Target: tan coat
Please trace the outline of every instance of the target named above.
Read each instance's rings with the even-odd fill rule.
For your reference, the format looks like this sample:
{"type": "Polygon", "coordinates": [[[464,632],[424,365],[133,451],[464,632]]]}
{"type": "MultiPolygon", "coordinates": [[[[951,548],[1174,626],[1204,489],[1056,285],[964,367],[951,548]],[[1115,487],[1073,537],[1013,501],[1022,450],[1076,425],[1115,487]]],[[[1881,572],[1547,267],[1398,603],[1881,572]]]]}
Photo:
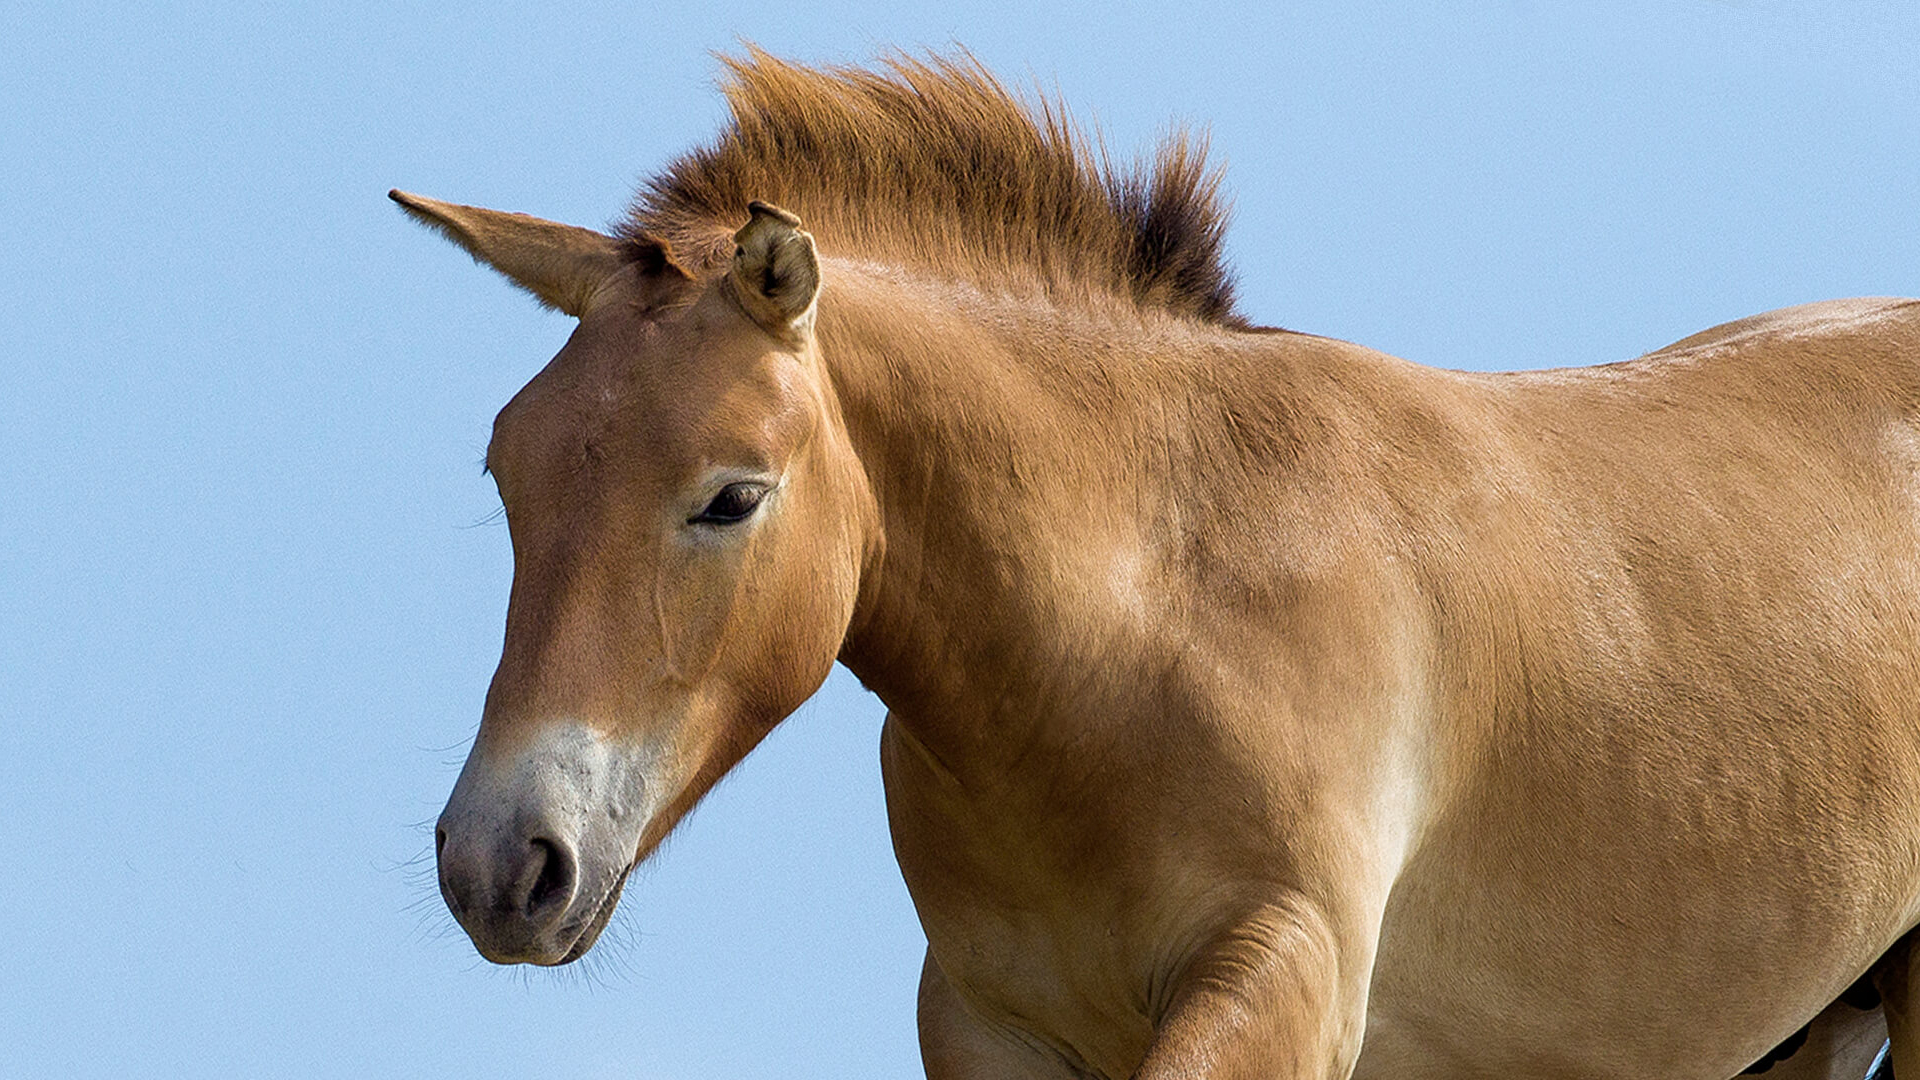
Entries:
{"type": "MultiPolygon", "coordinates": [[[[930,941],[919,1007],[928,1074],[937,1078],[1615,1077],[1723,1080],[1808,1024],[1875,964],[1900,1069],[1920,1076],[1920,1046],[1905,1029],[1905,933],[1920,917],[1920,303],[1877,299],[1814,305],[1729,324],[1624,365],[1504,375],[1437,372],[1331,339],[1251,328],[1232,314],[1211,177],[1184,143],[1134,184],[1105,181],[1070,134],[1030,116],[966,63],[899,64],[893,73],[807,72],[758,55],[735,64],[735,128],[662,175],[620,238],[395,193],[406,208],[582,323],[562,354],[502,412],[488,456],[509,515],[517,566],[505,649],[476,746],[440,824],[442,892],[483,953],[498,961],[568,962],[592,946],[632,865],[841,658],[890,708],[881,754],[896,852],[930,941]],[[847,161],[862,146],[904,178],[847,161]]],[[[1835,1004],[1779,1077],[1863,1069],[1883,1012],[1835,1004]]]]}

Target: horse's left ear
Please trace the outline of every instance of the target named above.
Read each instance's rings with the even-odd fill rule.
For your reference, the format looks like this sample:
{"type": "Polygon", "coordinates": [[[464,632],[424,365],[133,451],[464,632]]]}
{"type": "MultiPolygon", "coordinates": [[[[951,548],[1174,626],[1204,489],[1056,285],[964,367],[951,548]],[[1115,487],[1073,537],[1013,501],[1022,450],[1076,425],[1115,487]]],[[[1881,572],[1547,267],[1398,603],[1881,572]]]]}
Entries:
{"type": "Polygon", "coordinates": [[[442,233],[478,260],[487,263],[547,305],[577,318],[584,315],[601,286],[614,274],[630,263],[639,263],[646,274],[670,273],[685,276],[662,244],[648,240],[622,240],[590,230],[518,214],[450,203],[396,190],[388,193],[410,216],[442,233]]]}
{"type": "Polygon", "coordinates": [[[820,267],[812,236],[800,227],[800,219],[789,211],[756,200],[749,204],[750,221],[735,233],[736,249],[730,271],[735,291],[747,313],[765,329],[779,337],[803,332],[810,327],[820,284],[820,267]]]}

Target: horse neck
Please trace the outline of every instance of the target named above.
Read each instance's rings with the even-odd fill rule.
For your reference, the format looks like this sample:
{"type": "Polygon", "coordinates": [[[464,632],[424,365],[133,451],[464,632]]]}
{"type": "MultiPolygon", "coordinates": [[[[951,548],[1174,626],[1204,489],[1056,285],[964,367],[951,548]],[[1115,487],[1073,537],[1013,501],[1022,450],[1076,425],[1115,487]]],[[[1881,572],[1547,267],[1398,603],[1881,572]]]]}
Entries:
{"type": "Polygon", "coordinates": [[[830,266],[838,272],[820,315],[820,343],[849,433],[881,509],[885,551],[868,575],[841,659],[925,740],[965,741],[987,735],[1005,742],[1008,725],[1045,724],[1055,708],[1151,707],[1144,694],[1113,680],[1149,676],[1168,616],[1189,603],[1165,547],[1186,530],[1185,509],[1212,484],[1231,484],[1231,469],[1285,443],[1285,394],[1243,398],[1238,419],[1208,404],[1232,393],[1218,383],[1246,363],[1250,338],[1119,309],[1082,313],[882,271],[830,266]]]}

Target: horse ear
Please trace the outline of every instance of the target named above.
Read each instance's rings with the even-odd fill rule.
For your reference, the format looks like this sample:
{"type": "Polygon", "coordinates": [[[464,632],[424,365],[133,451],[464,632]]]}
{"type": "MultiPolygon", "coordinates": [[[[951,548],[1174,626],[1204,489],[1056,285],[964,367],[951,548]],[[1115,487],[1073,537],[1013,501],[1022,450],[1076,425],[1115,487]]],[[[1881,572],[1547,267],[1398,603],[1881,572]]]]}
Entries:
{"type": "Polygon", "coordinates": [[[820,285],[820,267],[812,236],[800,228],[800,219],[790,212],[767,203],[756,201],[749,203],[750,221],[735,234],[736,249],[730,271],[737,295],[750,316],[771,333],[784,336],[809,327],[820,285]]]}
{"type": "Polygon", "coordinates": [[[388,195],[416,220],[439,231],[479,261],[487,263],[547,305],[577,318],[583,315],[601,285],[625,264],[638,261],[649,274],[674,265],[661,245],[621,240],[590,230],[519,214],[449,203],[395,190],[388,195]]]}

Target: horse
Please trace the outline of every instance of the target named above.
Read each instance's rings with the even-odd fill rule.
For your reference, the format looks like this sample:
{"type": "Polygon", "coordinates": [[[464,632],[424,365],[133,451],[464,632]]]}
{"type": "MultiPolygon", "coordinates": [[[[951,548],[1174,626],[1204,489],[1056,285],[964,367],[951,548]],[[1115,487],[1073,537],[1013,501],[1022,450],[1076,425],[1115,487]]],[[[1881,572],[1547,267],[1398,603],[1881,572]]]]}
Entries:
{"type": "Polygon", "coordinates": [[[1199,140],[1176,133],[1144,165],[1115,166],[1054,102],[1021,99],[968,56],[899,57],[874,68],[808,68],[753,50],[725,62],[730,125],[651,179],[607,233],[393,191],[399,206],[579,325],[559,353],[497,415],[486,458],[506,512],[515,563],[502,652],[475,740],[435,831],[441,894],[481,955],[496,963],[567,964],[594,945],[631,872],[717,780],[843,663],[888,706],[879,751],[894,850],[928,940],[917,997],[922,1061],[934,1080],[1382,1077],[1720,1079],[1767,1066],[1779,1077],[1861,1076],[1886,1030],[1895,1073],[1920,1078],[1907,940],[1920,906],[1920,301],[1863,298],[1790,308],[1718,326],[1621,364],[1497,374],[1430,369],[1340,340],[1253,325],[1235,309],[1218,174],[1199,140]]]}

